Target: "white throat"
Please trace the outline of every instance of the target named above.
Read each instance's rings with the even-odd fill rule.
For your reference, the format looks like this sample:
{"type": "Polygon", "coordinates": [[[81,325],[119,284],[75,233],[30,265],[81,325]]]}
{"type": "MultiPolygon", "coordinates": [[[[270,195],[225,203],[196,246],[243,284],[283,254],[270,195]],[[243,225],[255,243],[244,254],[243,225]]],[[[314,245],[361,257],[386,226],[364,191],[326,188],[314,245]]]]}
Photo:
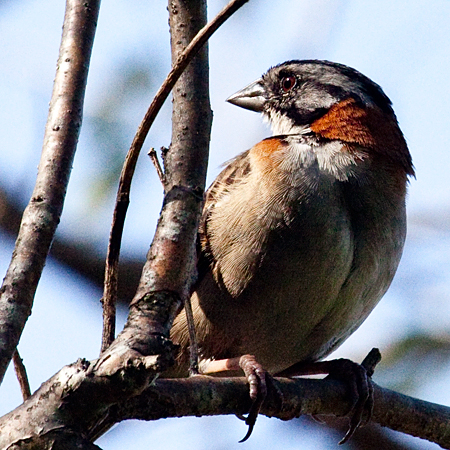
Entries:
{"type": "Polygon", "coordinates": [[[301,134],[310,128],[305,125],[300,125],[302,126],[295,125],[294,121],[286,116],[281,114],[278,112],[272,112],[262,114],[264,119],[264,120],[270,124],[274,136],[281,135],[301,134]]]}

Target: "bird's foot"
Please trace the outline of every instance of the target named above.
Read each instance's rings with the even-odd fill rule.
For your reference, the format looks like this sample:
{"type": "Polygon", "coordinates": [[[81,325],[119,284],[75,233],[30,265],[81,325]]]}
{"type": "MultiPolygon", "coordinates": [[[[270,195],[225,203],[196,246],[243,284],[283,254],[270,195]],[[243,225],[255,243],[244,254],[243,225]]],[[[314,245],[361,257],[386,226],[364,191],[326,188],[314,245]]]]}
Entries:
{"type": "Polygon", "coordinates": [[[342,359],[309,363],[299,363],[282,372],[277,375],[284,376],[295,376],[319,374],[328,374],[328,378],[343,381],[349,385],[352,402],[352,406],[349,412],[351,415],[349,428],[346,434],[339,444],[344,444],[350,439],[358,427],[365,424],[370,421],[373,411],[374,400],[373,395],[373,387],[371,379],[374,372],[375,367],[381,359],[381,355],[378,349],[374,348],[369,353],[361,364],[356,363],[346,359],[342,359]]]}
{"type": "Polygon", "coordinates": [[[239,366],[243,371],[249,383],[249,393],[252,403],[249,413],[245,419],[245,423],[248,425],[248,430],[244,438],[239,441],[241,443],[247,440],[250,436],[252,432],[262,405],[267,395],[267,380],[269,376],[263,367],[258,363],[253,355],[244,355],[239,358],[239,366]]]}
{"type": "Polygon", "coordinates": [[[324,362],[329,364],[329,378],[345,381],[349,385],[352,402],[351,414],[349,428],[343,439],[338,443],[341,445],[347,442],[358,428],[367,424],[371,419],[373,412],[374,401],[372,380],[371,379],[376,365],[382,359],[378,349],[372,349],[361,364],[356,363],[346,359],[341,359],[324,362]]]}
{"type": "Polygon", "coordinates": [[[246,418],[240,415],[236,416],[244,421],[248,426],[248,430],[244,438],[238,442],[245,442],[250,436],[252,432],[262,405],[267,395],[267,384],[271,377],[253,355],[242,355],[244,356],[218,360],[214,360],[208,363],[207,367],[201,372],[204,374],[211,374],[229,371],[237,371],[242,370],[249,383],[249,393],[252,403],[250,410],[246,418]]]}
{"type": "Polygon", "coordinates": [[[347,442],[358,428],[367,424],[371,419],[373,412],[374,401],[373,392],[373,387],[371,378],[377,365],[381,359],[381,355],[378,349],[373,348],[366,357],[361,364],[356,363],[347,359],[341,359],[316,363],[326,365],[329,378],[344,381],[349,385],[352,402],[350,422],[348,431],[339,443],[341,445],[347,442]]]}

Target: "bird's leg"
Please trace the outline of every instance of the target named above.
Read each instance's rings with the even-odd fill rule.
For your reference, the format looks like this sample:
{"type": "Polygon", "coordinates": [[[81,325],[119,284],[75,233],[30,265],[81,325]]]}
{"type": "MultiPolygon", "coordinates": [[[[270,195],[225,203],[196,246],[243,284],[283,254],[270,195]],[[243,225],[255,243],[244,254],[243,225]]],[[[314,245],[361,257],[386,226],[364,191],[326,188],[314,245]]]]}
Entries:
{"type": "Polygon", "coordinates": [[[367,414],[364,425],[370,421],[373,411],[373,388],[371,378],[374,372],[375,367],[381,359],[380,350],[373,348],[360,365],[347,359],[342,359],[327,361],[295,364],[286,370],[276,375],[285,376],[295,376],[319,374],[328,374],[328,378],[344,381],[349,385],[352,402],[350,424],[349,429],[344,437],[338,444],[343,444],[349,440],[357,428],[361,425],[363,415],[366,410],[367,414]]]}
{"type": "Polygon", "coordinates": [[[240,442],[246,441],[250,436],[253,430],[259,412],[267,394],[267,379],[268,375],[264,368],[257,362],[255,356],[251,355],[244,355],[240,357],[211,361],[203,372],[205,374],[210,374],[224,371],[241,370],[244,372],[249,384],[249,394],[252,401],[252,405],[245,421],[249,428],[245,436],[240,442]]]}

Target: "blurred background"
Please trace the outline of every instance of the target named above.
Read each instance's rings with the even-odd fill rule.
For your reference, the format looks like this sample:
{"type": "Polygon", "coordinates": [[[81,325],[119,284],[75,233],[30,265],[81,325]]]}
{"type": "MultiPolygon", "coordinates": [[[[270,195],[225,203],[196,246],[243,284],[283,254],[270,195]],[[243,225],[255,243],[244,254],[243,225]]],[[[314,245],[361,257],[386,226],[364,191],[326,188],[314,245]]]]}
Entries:
{"type": "MultiPolygon", "coordinates": [[[[222,163],[270,134],[258,115],[225,103],[227,97],[261,75],[271,66],[289,59],[327,59],[352,66],[379,83],[391,99],[413,157],[417,178],[411,180],[408,199],[409,231],[403,258],[390,290],[366,322],[332,357],[349,357],[359,362],[372,347],[379,347],[384,357],[373,378],[383,386],[436,403],[450,405],[450,199],[448,138],[450,94],[448,79],[450,59],[450,4],[449,0],[360,2],[356,0],[251,0],[210,39],[211,101],[214,114],[208,184],[216,177],[222,163]]],[[[55,243],[37,291],[34,308],[19,345],[33,391],[63,366],[81,357],[92,359],[98,355],[101,338],[101,280],[118,176],[125,153],[153,96],[170,68],[168,15],[164,1],[110,0],[102,4],[87,89],[83,126],[64,211],[55,243]]],[[[0,244],[0,270],[4,274],[9,263],[20,216],[30,197],[34,184],[57,59],[64,13],[64,0],[0,0],[0,244]]],[[[97,442],[103,449],[113,450],[127,447],[161,449],[324,449],[335,448],[346,427],[345,421],[331,421],[331,427],[304,418],[288,422],[260,417],[250,440],[238,445],[247,427],[233,416],[207,418],[169,419],[151,423],[133,421],[117,425],[97,442]]],[[[120,294],[124,305],[133,295],[139,273],[154,232],[162,200],[162,190],[153,166],[144,151],[138,163],[124,234],[120,294]]],[[[353,449],[435,449],[439,446],[373,426],[360,430],[346,447],[353,449]]],[[[145,149],[170,145],[171,110],[168,102],[150,132],[145,149]]],[[[0,390],[0,414],[4,414],[22,402],[18,385],[11,366],[0,390]]],[[[210,19],[226,4],[224,0],[209,1],[210,19]]],[[[126,318],[126,308],[121,306],[118,330],[126,318]]]]}

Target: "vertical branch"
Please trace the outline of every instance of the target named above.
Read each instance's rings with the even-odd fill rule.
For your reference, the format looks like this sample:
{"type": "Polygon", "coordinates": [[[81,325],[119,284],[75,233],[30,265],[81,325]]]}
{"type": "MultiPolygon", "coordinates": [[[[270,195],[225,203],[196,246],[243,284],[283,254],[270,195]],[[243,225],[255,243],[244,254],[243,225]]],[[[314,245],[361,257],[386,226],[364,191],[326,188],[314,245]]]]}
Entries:
{"type": "MultiPolygon", "coordinates": [[[[175,186],[184,183],[192,184],[201,182],[195,179],[197,172],[206,173],[212,118],[209,97],[209,73],[208,48],[206,44],[187,68],[176,84],[173,93],[172,134],[172,142],[169,150],[165,155],[166,179],[167,187],[171,185],[175,186]],[[190,164],[184,163],[185,155],[191,155],[190,164]]],[[[171,0],[169,4],[169,21],[171,32],[171,39],[172,61],[175,61],[189,44],[199,29],[203,27],[206,20],[206,1],[198,0],[187,1],[171,0]]],[[[197,345],[189,290],[184,293],[183,300],[187,315],[191,340],[190,369],[192,374],[198,374],[197,345]]],[[[195,256],[195,248],[191,248],[191,254],[195,256]]],[[[191,260],[191,273],[195,269],[191,260]]]]}
{"type": "MultiPolygon", "coordinates": [[[[115,341],[111,353],[123,344],[128,345],[140,340],[141,351],[145,348],[144,342],[149,338],[149,333],[168,334],[174,314],[180,305],[182,299],[188,299],[193,262],[186,259],[193,258],[195,238],[203,197],[212,113],[209,106],[207,49],[203,48],[195,61],[191,61],[207,40],[222,24],[248,0],[231,0],[211,22],[200,29],[206,21],[206,4],[202,2],[195,12],[194,1],[183,3],[171,2],[169,6],[171,28],[178,28],[172,34],[172,58],[174,62],[172,69],[155,96],[139,127],[128,152],[121,174],[108,247],[103,300],[104,306],[104,323],[102,343],[103,353],[112,341],[115,305],[117,294],[117,273],[123,225],[129,201],[130,186],[139,154],[151,125],[172,88],[188,65],[190,65],[174,96],[175,107],[173,117],[174,123],[172,148],[168,153],[165,166],[168,178],[164,180],[166,194],[156,233],[143,270],[138,290],[131,304],[129,319],[125,328],[115,341]],[[158,292],[157,300],[151,298],[153,293],[158,292]],[[153,300],[152,312],[147,308],[153,300]],[[186,125],[181,125],[186,118],[186,125]]],[[[109,358],[105,352],[102,364],[109,358]]]]}
{"type": "MultiPolygon", "coordinates": [[[[203,45],[176,82],[173,92],[172,143],[165,155],[165,197],[157,229],[144,267],[140,285],[131,305],[130,317],[137,317],[136,312],[142,313],[142,304],[147,303],[154,294],[168,293],[167,297],[165,321],[154,326],[160,333],[167,335],[175,312],[189,295],[194,274],[196,237],[203,201],[212,118],[209,100],[209,71],[207,46],[203,45]]],[[[172,61],[177,61],[191,41],[206,23],[206,0],[170,0],[169,5],[169,21],[171,33],[172,61]]],[[[159,300],[158,308],[164,303],[159,300]]]]}
{"type": "Polygon", "coordinates": [[[99,9],[100,0],[67,0],[62,37],[55,80],[45,132],[42,153],[35,187],[30,201],[24,213],[11,262],[0,291],[0,381],[1,381],[18,343],[26,321],[31,312],[34,296],[56,228],[59,223],[82,120],[83,103],[89,64],[99,9]]]}
{"type": "MultiPolygon", "coordinates": [[[[174,317],[189,294],[194,277],[196,237],[203,201],[212,117],[209,101],[209,95],[207,47],[197,39],[191,42],[206,23],[206,0],[177,0],[169,2],[169,19],[170,23],[173,61],[186,61],[187,53],[183,52],[190,43],[199,50],[182,73],[177,63],[166,81],[177,76],[174,93],[172,144],[165,157],[165,196],[156,232],[145,263],[137,291],[131,303],[127,324],[114,342],[102,355],[96,367],[98,373],[117,370],[117,360],[125,361],[129,353],[136,359],[135,351],[142,355],[163,355],[167,358],[158,359],[159,368],[154,368],[155,372],[164,370],[171,357],[170,344],[167,340],[174,317]]],[[[162,100],[156,96],[143,121],[127,156],[127,161],[135,160],[151,122],[150,118],[155,112],[153,104],[162,100]]],[[[120,178],[131,180],[134,165],[127,176],[125,165],[120,178]]],[[[121,181],[120,191],[128,192],[126,184],[121,181]]],[[[204,28],[203,39],[208,27],[204,28]]]]}

